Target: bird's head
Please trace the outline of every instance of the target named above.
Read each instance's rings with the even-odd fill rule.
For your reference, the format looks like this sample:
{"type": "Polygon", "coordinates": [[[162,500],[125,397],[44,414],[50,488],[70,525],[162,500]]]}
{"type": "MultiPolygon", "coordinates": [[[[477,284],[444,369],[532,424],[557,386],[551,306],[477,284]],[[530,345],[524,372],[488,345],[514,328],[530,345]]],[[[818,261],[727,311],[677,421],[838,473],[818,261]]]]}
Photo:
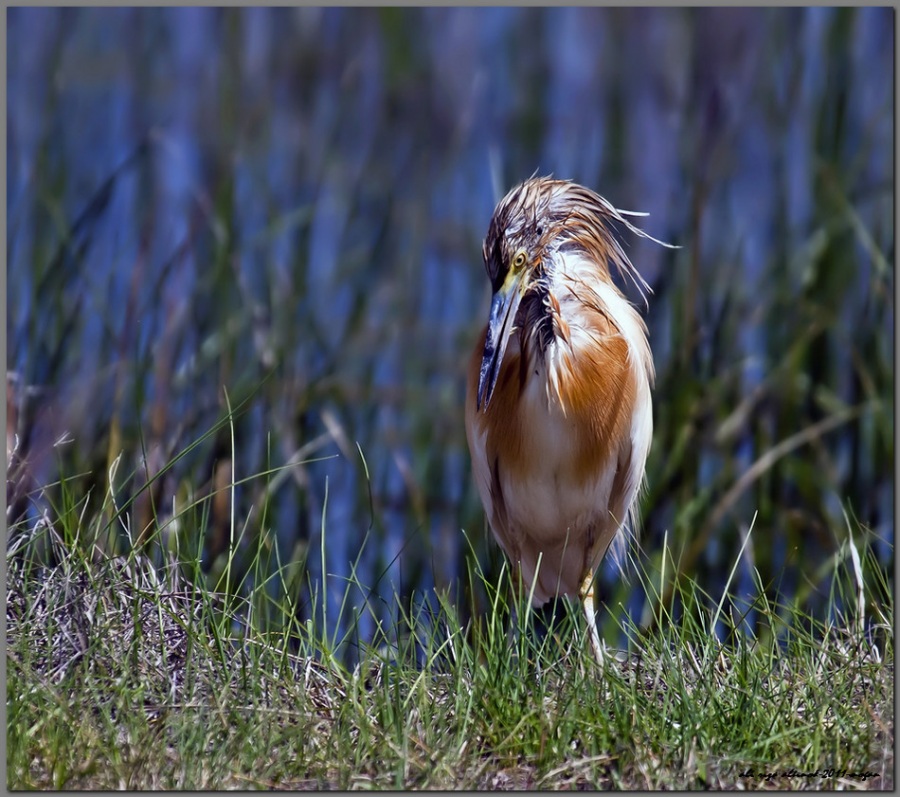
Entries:
{"type": "Polygon", "coordinates": [[[530,180],[509,192],[496,208],[483,247],[484,264],[491,282],[493,296],[478,385],[477,406],[486,409],[495,387],[508,342],[515,328],[515,322],[523,296],[538,284],[544,272],[548,245],[555,234],[546,209],[548,193],[544,188],[544,181],[530,180]]]}
{"type": "MultiPolygon", "coordinates": [[[[496,206],[483,247],[484,262],[493,291],[488,327],[481,364],[477,396],[477,407],[486,409],[491,399],[510,337],[516,329],[516,320],[523,298],[531,292],[546,295],[566,253],[578,254],[596,267],[596,278],[611,282],[610,262],[630,278],[641,291],[649,289],[630,262],[612,233],[611,222],[615,221],[642,237],[652,238],[628,222],[621,211],[593,191],[569,181],[541,177],[531,179],[512,189],[496,206]]],[[[541,301],[530,303],[541,312],[549,303],[541,301]]]]}

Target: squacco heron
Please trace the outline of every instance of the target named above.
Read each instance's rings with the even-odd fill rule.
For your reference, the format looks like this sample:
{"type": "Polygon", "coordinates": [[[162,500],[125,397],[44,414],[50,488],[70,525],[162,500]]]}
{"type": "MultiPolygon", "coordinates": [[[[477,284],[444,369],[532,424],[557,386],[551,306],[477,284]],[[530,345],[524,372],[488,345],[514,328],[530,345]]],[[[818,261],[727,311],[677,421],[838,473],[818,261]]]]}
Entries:
{"type": "Polygon", "coordinates": [[[596,625],[593,588],[595,572],[617,535],[635,527],[635,500],[642,484],[652,433],[651,387],[655,370],[644,321],[612,280],[611,265],[633,281],[642,294],[649,289],[613,235],[612,222],[650,239],[600,195],[573,182],[535,177],[512,189],[496,207],[482,250],[493,293],[489,321],[470,359],[467,384],[466,429],[476,482],[493,534],[509,559],[516,582],[532,593],[536,608],[559,596],[578,598],[584,608],[592,648],[599,663],[604,657],[596,625]]]}

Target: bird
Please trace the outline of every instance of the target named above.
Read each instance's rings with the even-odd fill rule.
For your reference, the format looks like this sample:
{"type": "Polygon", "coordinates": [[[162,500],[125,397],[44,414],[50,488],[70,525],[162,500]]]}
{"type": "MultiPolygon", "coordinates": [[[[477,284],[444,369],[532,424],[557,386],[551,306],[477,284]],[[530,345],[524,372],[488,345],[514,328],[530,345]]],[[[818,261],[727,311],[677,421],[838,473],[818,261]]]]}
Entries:
{"type": "Polygon", "coordinates": [[[514,584],[530,592],[535,609],[559,597],[579,600],[584,610],[593,654],[602,666],[604,655],[595,621],[594,574],[615,539],[626,540],[638,524],[636,504],[642,485],[653,429],[651,388],[656,374],[644,319],[612,279],[612,268],[634,283],[644,301],[651,289],[628,258],[614,233],[615,225],[668,247],[624,218],[642,214],[619,210],[593,190],[571,181],[534,176],[515,187],[496,205],[483,245],[483,260],[492,291],[489,319],[472,352],[467,369],[465,423],[474,479],[494,536],[510,562],[514,584]]]}

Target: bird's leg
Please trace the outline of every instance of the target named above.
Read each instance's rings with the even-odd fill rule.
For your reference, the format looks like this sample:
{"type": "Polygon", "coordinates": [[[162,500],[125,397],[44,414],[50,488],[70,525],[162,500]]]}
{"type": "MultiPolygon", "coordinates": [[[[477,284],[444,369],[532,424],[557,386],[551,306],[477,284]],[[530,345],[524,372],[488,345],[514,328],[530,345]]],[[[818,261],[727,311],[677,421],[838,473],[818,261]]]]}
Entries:
{"type": "Polygon", "coordinates": [[[589,567],[579,591],[580,597],[584,611],[587,620],[588,630],[593,651],[598,664],[602,667],[604,662],[604,656],[596,623],[594,601],[594,572],[589,567]]]}
{"type": "Polygon", "coordinates": [[[523,605],[523,595],[527,595],[527,591],[523,587],[520,564],[511,560],[510,575],[510,581],[509,628],[508,639],[512,641],[517,639],[526,617],[520,616],[520,610],[528,610],[523,605]]]}

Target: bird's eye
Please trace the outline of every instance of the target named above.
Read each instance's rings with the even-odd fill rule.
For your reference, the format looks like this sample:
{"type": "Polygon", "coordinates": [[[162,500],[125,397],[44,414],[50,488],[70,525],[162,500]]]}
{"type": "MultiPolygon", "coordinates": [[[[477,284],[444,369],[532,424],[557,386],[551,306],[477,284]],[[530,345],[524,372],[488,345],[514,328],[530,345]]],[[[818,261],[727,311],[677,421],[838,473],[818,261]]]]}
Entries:
{"type": "Polygon", "coordinates": [[[526,254],[524,250],[519,250],[513,259],[512,263],[512,267],[517,270],[523,267],[526,261],[526,254]]]}

